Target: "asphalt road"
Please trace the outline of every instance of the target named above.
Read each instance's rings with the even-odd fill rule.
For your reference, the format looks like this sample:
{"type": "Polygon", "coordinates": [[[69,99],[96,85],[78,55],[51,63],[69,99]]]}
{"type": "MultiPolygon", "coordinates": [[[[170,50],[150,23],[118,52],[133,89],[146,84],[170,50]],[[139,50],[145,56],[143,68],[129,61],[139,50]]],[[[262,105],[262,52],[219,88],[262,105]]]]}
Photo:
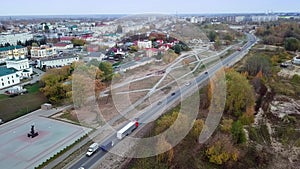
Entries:
{"type": "MultiPolygon", "coordinates": [[[[145,112],[139,117],[139,122],[141,125],[140,124],[139,128],[143,127],[144,124],[151,120],[148,119],[154,119],[158,117],[168,106],[170,106],[181,98],[182,95],[185,95],[191,92],[195,89],[194,87],[201,84],[207,80],[209,79],[209,75],[212,75],[219,70],[224,66],[228,67],[234,64],[241,59],[248,50],[255,44],[257,40],[255,36],[251,34],[246,34],[248,39],[248,42],[242,47],[240,51],[237,51],[232,54],[224,59],[220,62],[209,69],[206,71],[209,73],[203,73],[196,78],[194,82],[191,82],[191,84],[187,86],[183,86],[183,87],[175,91],[159,104],[155,104],[151,105],[152,107],[145,112]]],[[[73,165],[69,168],[72,169],[77,169],[81,167],[84,167],[84,169],[90,168],[107,153],[100,149],[92,155],[91,157],[87,157],[85,156],[83,157],[73,165]]],[[[116,132],[111,135],[105,140],[101,143],[108,141],[106,140],[114,141],[115,145],[119,143],[121,141],[116,138],[116,132]]]]}

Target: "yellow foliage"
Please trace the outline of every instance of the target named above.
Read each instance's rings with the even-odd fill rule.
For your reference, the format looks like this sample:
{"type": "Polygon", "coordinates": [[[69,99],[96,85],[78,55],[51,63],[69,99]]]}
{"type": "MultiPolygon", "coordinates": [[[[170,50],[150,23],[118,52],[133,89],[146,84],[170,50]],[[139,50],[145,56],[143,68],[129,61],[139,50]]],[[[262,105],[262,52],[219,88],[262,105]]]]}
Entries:
{"type": "Polygon", "coordinates": [[[233,121],[232,119],[223,119],[222,122],[221,126],[221,130],[225,132],[230,132],[231,130],[232,125],[233,121]]]}
{"type": "Polygon", "coordinates": [[[219,140],[215,142],[206,150],[206,154],[209,159],[210,162],[213,163],[220,165],[225,163],[229,161],[230,160],[237,161],[239,156],[239,152],[234,148],[228,138],[224,138],[223,140],[219,140]]]}

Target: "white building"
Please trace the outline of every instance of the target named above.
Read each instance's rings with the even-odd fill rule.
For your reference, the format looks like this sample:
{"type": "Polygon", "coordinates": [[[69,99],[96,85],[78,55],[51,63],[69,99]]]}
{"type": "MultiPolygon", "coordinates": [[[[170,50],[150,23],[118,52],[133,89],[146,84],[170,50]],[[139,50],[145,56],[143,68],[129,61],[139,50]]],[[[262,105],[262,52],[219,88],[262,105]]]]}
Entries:
{"type": "Polygon", "coordinates": [[[243,22],[245,20],[245,16],[236,16],[235,18],[235,22],[240,23],[238,22],[243,22]]]}
{"type": "Polygon", "coordinates": [[[257,16],[251,16],[251,20],[254,22],[265,22],[276,21],[278,20],[278,16],[276,15],[259,15],[257,16]]]}
{"type": "Polygon", "coordinates": [[[56,51],[59,51],[71,49],[74,47],[72,43],[67,43],[62,42],[54,44],[54,49],[55,47],[56,51]]]}
{"type": "Polygon", "coordinates": [[[0,67],[0,89],[1,89],[16,85],[16,84],[20,83],[20,80],[24,78],[30,78],[32,73],[32,69],[29,65],[29,60],[25,57],[24,52],[20,52],[16,49],[12,51],[9,51],[8,53],[8,57],[6,61],[6,67],[0,67]]]}
{"type": "Polygon", "coordinates": [[[30,78],[32,73],[33,73],[32,67],[29,66],[29,62],[28,58],[26,58],[23,52],[19,53],[18,50],[13,50],[13,53],[11,50],[9,53],[8,59],[6,61],[6,67],[8,68],[15,69],[17,71],[17,75],[18,73],[20,79],[26,78],[30,78]]]}
{"type": "Polygon", "coordinates": [[[300,56],[296,56],[295,58],[294,56],[292,63],[295,64],[300,65],[300,56]]]}
{"type": "Polygon", "coordinates": [[[4,67],[0,67],[0,89],[6,88],[12,86],[16,85],[16,84],[20,83],[20,79],[18,75],[16,70],[15,69],[11,69],[4,67]]]}
{"type": "Polygon", "coordinates": [[[72,56],[63,56],[53,57],[45,58],[41,58],[37,60],[37,67],[46,69],[51,68],[56,68],[68,65],[71,65],[73,62],[78,61],[79,61],[79,57],[74,55],[70,55],[72,56]]]}
{"type": "Polygon", "coordinates": [[[57,54],[56,48],[55,47],[51,47],[44,45],[40,46],[42,47],[32,47],[31,52],[31,57],[36,58],[40,58],[52,56],[57,54]]]}
{"type": "Polygon", "coordinates": [[[191,23],[198,23],[198,18],[194,17],[191,17],[190,20],[191,23]]]}
{"type": "Polygon", "coordinates": [[[8,43],[12,45],[17,45],[17,42],[20,41],[23,43],[27,40],[29,40],[33,39],[33,34],[27,33],[10,34],[6,33],[2,33],[1,35],[0,33],[0,44],[3,44],[8,43]]]}
{"type": "Polygon", "coordinates": [[[138,48],[141,49],[152,48],[152,41],[138,41],[137,44],[138,48]]]}

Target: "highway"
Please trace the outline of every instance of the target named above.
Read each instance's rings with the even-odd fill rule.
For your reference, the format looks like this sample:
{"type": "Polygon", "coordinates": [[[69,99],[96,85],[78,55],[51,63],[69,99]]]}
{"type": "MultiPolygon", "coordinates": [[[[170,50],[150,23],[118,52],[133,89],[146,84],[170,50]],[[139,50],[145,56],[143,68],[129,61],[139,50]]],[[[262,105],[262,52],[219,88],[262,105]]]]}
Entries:
{"type": "MultiPolygon", "coordinates": [[[[197,91],[198,87],[197,86],[202,84],[209,79],[209,77],[224,67],[228,67],[234,64],[244,57],[244,56],[248,51],[257,41],[256,37],[252,34],[246,33],[248,41],[241,49],[240,51],[237,51],[232,54],[213,66],[206,71],[209,73],[202,73],[193,81],[188,85],[183,86],[170,94],[163,100],[158,104],[152,104],[150,108],[146,111],[139,117],[139,121],[140,125],[139,128],[141,128],[148,122],[157,118],[164,112],[166,108],[173,105],[173,104],[181,99],[181,97],[192,93],[197,91]]],[[[100,160],[106,153],[100,149],[90,157],[83,157],[70,167],[70,169],[77,169],[84,166],[84,169],[90,168],[100,160]]],[[[113,141],[115,145],[121,141],[116,138],[116,132],[113,133],[101,143],[108,140],[113,141]]]]}

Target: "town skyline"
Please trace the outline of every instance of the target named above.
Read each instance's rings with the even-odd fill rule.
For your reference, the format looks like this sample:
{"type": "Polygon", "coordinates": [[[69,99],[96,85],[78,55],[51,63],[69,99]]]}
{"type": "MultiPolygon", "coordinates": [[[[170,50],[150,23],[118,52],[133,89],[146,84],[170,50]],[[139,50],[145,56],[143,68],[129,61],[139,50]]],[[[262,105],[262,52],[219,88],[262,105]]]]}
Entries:
{"type": "Polygon", "coordinates": [[[270,0],[266,1],[252,0],[251,2],[244,0],[231,0],[227,1],[223,0],[202,1],[197,1],[193,0],[188,2],[183,2],[178,0],[168,1],[164,1],[162,2],[158,0],[149,1],[125,0],[121,2],[111,1],[98,1],[90,0],[82,1],[78,0],[68,1],[70,0],[62,1],[54,0],[50,2],[42,1],[26,1],[17,0],[13,1],[5,1],[1,4],[4,8],[0,11],[0,16],[47,15],[75,15],[120,14],[133,14],[150,13],[173,14],[211,14],[244,13],[256,13],[279,12],[300,12],[298,8],[300,2],[296,0],[291,0],[287,3],[279,0],[270,0]]]}

